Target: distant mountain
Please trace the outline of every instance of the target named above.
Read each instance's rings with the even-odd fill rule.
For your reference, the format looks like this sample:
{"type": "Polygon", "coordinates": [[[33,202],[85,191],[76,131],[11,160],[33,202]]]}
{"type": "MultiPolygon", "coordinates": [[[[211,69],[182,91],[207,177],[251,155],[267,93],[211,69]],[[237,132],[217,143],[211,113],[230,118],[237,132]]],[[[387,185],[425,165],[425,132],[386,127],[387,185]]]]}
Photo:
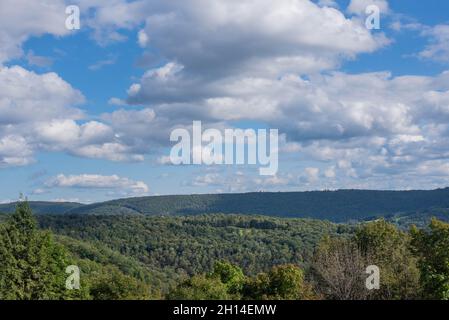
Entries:
{"type": "MultiPolygon", "coordinates": [[[[282,217],[294,217],[324,219],[336,222],[345,222],[353,220],[368,220],[380,217],[386,217],[394,220],[409,221],[406,217],[413,216],[413,220],[419,220],[422,213],[426,220],[432,214],[442,212],[441,216],[446,217],[449,207],[449,188],[431,190],[395,191],[349,190],[298,192],[264,192],[233,194],[173,195],[165,196],[153,196],[121,199],[86,205],[74,203],[30,202],[35,213],[64,214],[113,215],[141,214],[146,215],[192,215],[208,213],[222,213],[255,214],[282,217]]],[[[0,212],[11,212],[14,208],[14,204],[0,205],[0,212]]]]}
{"type": "Polygon", "coordinates": [[[155,215],[190,215],[208,213],[223,213],[258,214],[282,217],[306,217],[340,222],[373,218],[390,215],[414,213],[425,210],[440,208],[449,208],[449,188],[425,191],[421,190],[413,191],[383,191],[361,190],[318,191],[306,192],[264,192],[237,194],[217,194],[156,196],[121,199],[81,206],[71,209],[66,213],[95,214],[132,214],[155,215]]]}
{"type": "MultiPolygon", "coordinates": [[[[36,201],[30,201],[29,203],[31,208],[35,214],[62,214],[72,209],[77,208],[84,205],[83,204],[71,202],[58,202],[36,201]]],[[[0,213],[10,213],[14,212],[16,206],[16,202],[12,202],[14,203],[0,204],[0,213]]]]}

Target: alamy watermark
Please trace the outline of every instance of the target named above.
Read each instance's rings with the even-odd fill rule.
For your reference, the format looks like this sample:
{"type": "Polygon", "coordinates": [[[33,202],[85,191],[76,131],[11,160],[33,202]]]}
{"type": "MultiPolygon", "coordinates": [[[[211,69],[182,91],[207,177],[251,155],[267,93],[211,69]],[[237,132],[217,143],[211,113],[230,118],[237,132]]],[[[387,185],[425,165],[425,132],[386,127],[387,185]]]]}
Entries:
{"type": "Polygon", "coordinates": [[[71,265],[66,268],[65,272],[70,275],[66,278],[66,284],[65,282],[66,289],[71,290],[75,290],[73,289],[79,290],[80,288],[80,270],[78,266],[74,265],[71,265]]]}
{"type": "Polygon", "coordinates": [[[378,266],[374,265],[369,265],[366,269],[365,273],[370,275],[366,278],[365,285],[368,290],[376,290],[380,289],[380,270],[378,266]]]}
{"type": "Polygon", "coordinates": [[[365,20],[365,24],[366,28],[370,30],[374,29],[379,30],[380,28],[380,8],[376,5],[370,5],[366,7],[365,12],[367,16],[365,20]]]}
{"type": "Polygon", "coordinates": [[[65,11],[66,15],[68,15],[65,21],[65,25],[68,30],[79,30],[80,28],[80,10],[78,6],[74,5],[71,5],[66,7],[65,11]]]}
{"type": "Polygon", "coordinates": [[[224,129],[224,133],[218,129],[210,128],[203,131],[201,121],[193,121],[192,130],[192,134],[186,129],[182,128],[178,128],[172,131],[170,137],[171,142],[179,142],[171,148],[170,157],[170,162],[175,165],[201,164],[210,165],[224,164],[229,165],[235,164],[240,165],[248,164],[249,165],[260,164],[259,175],[276,175],[278,168],[278,129],[258,129],[257,131],[253,129],[224,129]],[[245,150],[247,151],[245,158],[245,150]]]}

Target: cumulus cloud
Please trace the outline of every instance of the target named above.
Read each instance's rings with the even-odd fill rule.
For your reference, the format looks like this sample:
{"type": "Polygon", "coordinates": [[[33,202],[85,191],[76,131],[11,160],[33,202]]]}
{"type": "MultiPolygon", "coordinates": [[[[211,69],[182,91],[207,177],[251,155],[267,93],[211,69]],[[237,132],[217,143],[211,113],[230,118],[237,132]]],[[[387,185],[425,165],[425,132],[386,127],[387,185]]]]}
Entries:
{"type": "MultiPolygon", "coordinates": [[[[144,46],[150,41],[169,61],[164,65],[146,72],[139,83],[133,84],[128,91],[130,102],[159,103],[153,107],[137,111],[120,110],[101,116],[101,121],[78,122],[86,116],[74,106],[84,101],[82,95],[54,73],[38,75],[19,67],[2,68],[4,94],[0,104],[0,128],[3,137],[13,132],[21,137],[28,147],[27,158],[23,162],[8,159],[8,163],[29,163],[31,151],[44,150],[65,151],[74,155],[120,161],[126,160],[141,161],[144,153],[151,151],[151,144],[166,144],[169,130],[175,126],[188,124],[193,116],[205,116],[210,123],[219,123],[225,120],[238,120],[251,115],[252,109],[259,105],[264,107],[255,116],[264,119],[273,118],[272,109],[277,104],[263,96],[248,100],[253,91],[271,85],[271,81],[284,72],[315,72],[335,67],[343,57],[350,58],[362,52],[370,52],[385,45],[385,39],[371,34],[362,25],[347,18],[338,10],[328,7],[321,7],[309,1],[293,2],[284,0],[275,4],[269,1],[218,2],[212,1],[199,7],[195,0],[174,5],[161,1],[136,1],[132,3],[120,0],[90,2],[79,0],[75,2],[86,15],[86,25],[95,30],[95,37],[107,32],[134,28],[145,19],[145,28],[138,32],[139,43],[144,46]],[[19,129],[18,124],[27,121],[26,130],[19,129]],[[312,33],[319,26],[322,31],[318,34],[312,33]],[[203,112],[205,107],[211,110],[208,114],[203,112]]],[[[38,30],[20,29],[25,38],[42,33],[66,35],[67,31],[58,27],[66,15],[60,15],[61,21],[52,18],[63,6],[63,2],[55,2],[53,10],[49,10],[45,26],[38,30]]],[[[90,66],[94,70],[109,63],[109,59],[90,66]]],[[[13,27],[10,19],[3,22],[11,31],[13,27]]],[[[124,105],[121,100],[111,99],[111,104],[124,105]]],[[[35,8],[38,13],[43,8],[35,8]]],[[[17,42],[16,48],[23,42],[17,42]]]]}
{"type": "Polygon", "coordinates": [[[321,7],[309,1],[228,1],[210,1],[206,3],[193,0],[175,4],[152,0],[151,13],[146,20],[145,32],[151,40],[152,46],[156,47],[168,61],[164,66],[150,70],[142,77],[141,82],[133,85],[129,90],[129,100],[134,103],[170,102],[214,97],[221,93],[219,83],[210,84],[211,80],[235,81],[247,79],[272,79],[290,73],[309,74],[331,69],[339,65],[342,59],[352,58],[361,53],[372,52],[386,45],[389,41],[381,34],[372,35],[361,22],[347,18],[337,9],[329,7],[321,7]]]}
{"type": "MultiPolygon", "coordinates": [[[[306,80],[293,76],[272,80],[241,82],[225,93],[228,96],[205,101],[198,105],[190,105],[190,112],[212,123],[221,119],[230,120],[253,120],[265,122],[272,128],[278,128],[282,131],[281,151],[296,155],[303,161],[320,163],[325,167],[316,174],[312,171],[305,171],[301,181],[315,183],[320,179],[339,179],[339,184],[330,186],[361,186],[372,187],[376,184],[354,184],[354,181],[366,179],[389,188],[380,177],[388,176],[393,178],[405,188],[409,186],[401,174],[412,172],[417,176],[425,171],[413,170],[420,164],[449,156],[447,143],[449,112],[449,72],[444,72],[434,77],[426,76],[402,76],[394,77],[387,72],[359,74],[348,74],[336,72],[326,75],[316,75],[306,80]]],[[[155,113],[164,115],[168,111],[177,115],[186,112],[186,105],[173,103],[169,106],[165,105],[155,108],[155,113]]],[[[415,178],[413,183],[419,188],[419,179],[415,178]]]]}
{"type": "Polygon", "coordinates": [[[121,192],[125,192],[130,195],[146,195],[149,191],[148,185],[142,181],[137,181],[124,177],[120,177],[117,175],[110,175],[110,176],[95,174],[68,175],[60,174],[46,182],[45,186],[49,188],[61,187],[62,188],[71,188],[94,189],[117,190],[121,192]]]}
{"type": "Polygon", "coordinates": [[[28,39],[32,36],[37,36],[45,34],[50,34],[58,36],[68,35],[69,31],[65,27],[65,5],[63,0],[45,1],[9,0],[2,0],[0,3],[0,65],[6,61],[11,59],[20,57],[23,53],[21,46],[28,39]]]}
{"type": "MultiPolygon", "coordinates": [[[[379,5],[382,14],[390,11],[386,0],[352,0],[343,13],[333,1],[248,0],[212,1],[191,0],[174,3],[160,0],[145,1],[105,0],[74,0],[85,16],[84,26],[93,29],[93,36],[101,45],[126,39],[121,30],[135,30],[138,43],[143,49],[148,70],[127,89],[127,101],[112,97],[108,103],[117,106],[139,105],[141,109],[121,109],[99,115],[93,120],[78,107],[85,101],[83,95],[55,73],[36,74],[17,66],[0,68],[0,166],[26,165],[33,161],[33,155],[40,150],[62,151],[76,156],[106,159],[113,161],[142,161],[145,155],[169,144],[169,133],[174,127],[190,127],[192,120],[202,120],[205,126],[220,128],[232,127],[233,123],[248,120],[281,130],[282,139],[281,152],[288,153],[290,160],[305,162],[301,173],[292,176],[282,175],[256,181],[237,174],[227,185],[229,190],[238,190],[230,185],[256,184],[273,187],[303,184],[316,185],[321,179],[338,181],[346,186],[369,186],[371,182],[359,182],[366,178],[379,184],[386,175],[397,178],[398,184],[406,186],[405,173],[414,177],[437,174],[446,175],[445,159],[449,156],[447,138],[449,131],[449,72],[434,76],[393,76],[388,72],[352,74],[336,71],[342,63],[364,53],[371,53],[389,44],[389,40],[380,32],[370,33],[360,17],[368,4],[379,5]]],[[[59,36],[70,34],[64,27],[65,14],[63,1],[44,2],[14,1],[5,0],[0,3],[0,64],[22,54],[21,46],[29,37],[48,33],[59,36]]],[[[448,25],[422,28],[422,35],[429,37],[429,43],[418,55],[423,58],[446,62],[448,54],[448,25]]],[[[194,181],[198,186],[223,185],[220,176],[209,174],[194,181]]],[[[43,64],[43,60],[29,51],[29,64],[43,64]]],[[[106,59],[91,67],[95,70],[111,62],[106,59]]],[[[418,30],[419,24],[408,24],[406,30],[418,30]]],[[[162,155],[159,162],[165,163],[167,159],[162,155]]]]}
{"type": "Polygon", "coordinates": [[[23,137],[15,135],[8,135],[4,137],[0,137],[0,167],[21,166],[29,164],[33,162],[33,158],[32,156],[33,152],[31,147],[23,137]]]}
{"type": "MultiPolygon", "coordinates": [[[[335,69],[341,61],[364,52],[371,52],[389,43],[382,35],[375,36],[361,26],[359,19],[348,19],[336,9],[320,7],[308,2],[281,2],[269,17],[255,9],[270,5],[264,2],[258,7],[248,0],[239,5],[231,2],[219,7],[213,1],[207,6],[211,14],[207,16],[195,7],[165,6],[165,14],[155,14],[147,19],[145,31],[167,60],[165,64],[149,70],[128,89],[128,104],[151,104],[156,117],[153,125],[162,119],[169,119],[166,124],[180,124],[188,126],[192,119],[201,120],[210,125],[229,125],[234,121],[249,120],[263,123],[272,128],[279,128],[285,139],[281,151],[300,154],[303,161],[320,161],[327,167],[315,174],[309,172],[303,177],[304,181],[315,181],[322,177],[329,179],[345,177],[353,179],[399,174],[419,163],[442,153],[446,144],[449,88],[446,83],[448,72],[432,77],[408,75],[394,77],[388,72],[353,74],[323,71],[335,69]],[[308,25],[320,31],[312,42],[295,23],[301,23],[308,18],[308,25]],[[272,18],[287,8],[291,9],[279,26],[271,26],[272,18]],[[257,23],[258,30],[248,25],[252,20],[252,14],[261,16],[257,23]],[[273,48],[264,48],[262,43],[269,43],[273,48]]],[[[369,4],[377,4],[383,13],[389,11],[387,1],[352,1],[347,11],[356,15],[369,4]]]]}
{"type": "Polygon", "coordinates": [[[319,172],[319,168],[311,167],[306,167],[304,170],[306,177],[306,181],[308,182],[312,182],[312,183],[317,181],[319,177],[318,178],[319,172]]]}
{"type": "Polygon", "coordinates": [[[75,119],[80,119],[83,115],[81,110],[71,107],[84,102],[84,97],[79,91],[73,88],[56,74],[52,72],[43,74],[38,74],[27,70],[19,66],[11,67],[0,67],[0,124],[9,123],[17,123],[42,120],[43,121],[54,118],[62,118],[63,116],[75,119]]]}
{"type": "Polygon", "coordinates": [[[134,153],[132,149],[119,139],[110,125],[97,121],[79,122],[87,117],[77,106],[84,102],[83,95],[53,72],[41,74],[34,73],[18,66],[12,67],[0,67],[0,166],[12,166],[25,165],[33,162],[33,156],[35,152],[41,150],[62,151],[79,156],[97,158],[103,158],[118,161],[130,160],[135,161],[142,161],[143,155],[134,153]]]}
{"type": "Polygon", "coordinates": [[[429,38],[429,44],[418,54],[422,58],[429,59],[445,63],[449,63],[449,25],[445,24],[441,24],[433,27],[427,27],[423,29],[422,35],[429,38]]]}

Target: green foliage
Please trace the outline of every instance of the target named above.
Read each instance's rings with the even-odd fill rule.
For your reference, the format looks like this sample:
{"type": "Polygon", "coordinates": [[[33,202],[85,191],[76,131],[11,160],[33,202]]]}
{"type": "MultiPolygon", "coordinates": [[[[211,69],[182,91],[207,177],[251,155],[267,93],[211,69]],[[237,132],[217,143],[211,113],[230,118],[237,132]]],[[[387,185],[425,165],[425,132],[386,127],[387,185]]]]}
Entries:
{"type": "Polygon", "coordinates": [[[230,298],[228,294],[228,288],[226,284],[222,283],[220,279],[216,277],[212,277],[204,275],[196,275],[191,277],[184,281],[169,293],[167,296],[168,299],[177,300],[224,300],[230,298]]]}
{"type": "Polygon", "coordinates": [[[91,298],[95,300],[141,300],[150,299],[150,290],[148,286],[130,276],[125,275],[116,268],[112,267],[102,269],[98,274],[91,274],[92,279],[90,285],[90,290],[89,290],[91,298]]]}
{"type": "Polygon", "coordinates": [[[37,230],[36,222],[29,207],[27,202],[19,202],[15,212],[4,225],[0,225],[0,299],[18,299],[22,300],[51,299],[62,299],[72,297],[65,288],[65,268],[70,264],[65,249],[61,246],[55,243],[50,233],[37,230]]]}
{"type": "Polygon", "coordinates": [[[354,238],[355,243],[360,248],[365,260],[365,265],[375,265],[379,267],[380,271],[380,289],[373,292],[372,297],[379,299],[411,299],[419,297],[420,291],[419,277],[420,277],[416,259],[410,250],[410,238],[408,234],[399,230],[394,225],[382,220],[363,224],[357,231],[354,238]]]}
{"type": "Polygon", "coordinates": [[[408,231],[410,227],[414,225],[423,228],[427,226],[431,222],[432,218],[436,218],[441,221],[449,222],[449,208],[436,208],[432,207],[423,210],[419,210],[412,212],[400,213],[386,216],[385,219],[390,222],[398,226],[400,229],[408,231]]]}
{"type": "Polygon", "coordinates": [[[309,286],[305,284],[303,271],[297,266],[290,264],[275,266],[267,273],[260,273],[255,278],[248,279],[243,289],[243,298],[246,299],[269,300],[286,300],[309,299],[312,297],[309,286]]]}
{"type": "Polygon", "coordinates": [[[226,285],[227,291],[231,294],[238,294],[243,288],[245,281],[245,276],[241,268],[230,263],[225,261],[219,261],[215,263],[212,275],[212,277],[217,277],[222,283],[226,285]]]}
{"type": "Polygon", "coordinates": [[[424,289],[424,297],[428,299],[440,299],[449,300],[449,224],[433,219],[430,224],[428,230],[419,230],[415,227],[411,228],[413,250],[418,255],[419,259],[418,265],[421,271],[421,279],[424,289]]]}
{"type": "MultiPolygon", "coordinates": [[[[449,220],[447,213],[449,206],[449,188],[426,191],[393,191],[349,190],[302,192],[263,192],[239,194],[221,194],[157,196],[121,199],[87,205],[72,203],[57,204],[42,202],[31,202],[36,213],[64,214],[126,215],[193,215],[219,212],[229,214],[254,214],[283,217],[298,217],[330,220],[336,222],[345,222],[377,219],[382,216],[405,226],[411,222],[420,224],[427,223],[432,214],[427,211],[436,212],[441,220],[449,220]],[[445,211],[446,215],[439,215],[438,211],[445,211]]],[[[13,205],[0,205],[0,212],[13,212],[13,205]]]]}
{"type": "Polygon", "coordinates": [[[115,216],[39,215],[37,224],[27,203],[21,202],[14,213],[0,223],[0,299],[99,299],[103,300],[142,299],[307,299],[414,299],[418,298],[445,299],[449,298],[449,225],[434,219],[427,230],[413,228],[409,234],[382,219],[354,226],[307,219],[285,219],[262,216],[215,214],[196,216],[161,216],[123,215],[115,216]],[[81,290],[65,290],[65,268],[73,263],[81,268],[81,290]],[[365,267],[373,264],[380,268],[381,289],[368,292],[364,286],[366,277],[365,267]],[[38,230],[38,225],[47,231],[38,230]]]}
{"type": "Polygon", "coordinates": [[[415,299],[420,297],[420,291],[419,272],[416,258],[410,250],[410,236],[393,225],[382,220],[361,224],[352,238],[337,238],[325,237],[317,248],[313,261],[312,274],[316,283],[315,287],[318,293],[329,299],[415,299]],[[368,291],[365,286],[366,277],[365,270],[370,265],[378,266],[380,273],[380,289],[368,291]]]}
{"type": "Polygon", "coordinates": [[[167,294],[167,299],[195,300],[214,299],[246,299],[269,300],[283,300],[308,299],[312,297],[310,287],[305,283],[303,271],[297,266],[291,264],[276,266],[271,269],[268,273],[261,273],[254,277],[248,277],[244,275],[241,269],[227,262],[219,262],[215,264],[214,272],[210,274],[205,274],[195,275],[182,282],[167,294]]]}
{"type": "MultiPolygon", "coordinates": [[[[325,221],[302,219],[285,219],[255,216],[225,215],[212,215],[176,217],[124,216],[82,216],[78,215],[62,216],[38,216],[41,227],[50,229],[56,233],[89,243],[96,247],[107,247],[121,256],[128,257],[149,269],[153,275],[159,277],[163,292],[185,276],[212,272],[215,261],[226,260],[240,267],[248,276],[269,270],[272,266],[291,263],[301,265],[312,255],[315,244],[326,234],[336,234],[339,226],[325,221]]],[[[80,248],[78,255],[89,258],[85,249],[80,248]]],[[[127,271],[121,266],[122,271],[134,276],[135,272],[127,271]]]]}

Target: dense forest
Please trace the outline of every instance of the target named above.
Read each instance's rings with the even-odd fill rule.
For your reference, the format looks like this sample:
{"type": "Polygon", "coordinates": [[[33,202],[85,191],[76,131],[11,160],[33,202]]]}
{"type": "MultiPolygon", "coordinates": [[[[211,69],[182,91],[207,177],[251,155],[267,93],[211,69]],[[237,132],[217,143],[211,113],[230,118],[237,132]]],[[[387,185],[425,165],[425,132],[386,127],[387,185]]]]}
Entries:
{"type": "MultiPolygon", "coordinates": [[[[399,219],[406,223],[407,217],[412,215],[414,220],[427,216],[423,223],[428,223],[431,216],[438,215],[441,220],[449,221],[449,188],[431,190],[399,191],[349,190],[298,192],[264,192],[237,194],[170,195],[120,199],[86,205],[75,203],[30,202],[30,206],[36,214],[128,215],[132,214],[143,215],[194,215],[210,213],[243,214],[255,214],[280,217],[324,219],[335,222],[350,222],[364,220],[372,220],[381,217],[388,219],[399,219]]],[[[11,213],[15,210],[15,203],[0,205],[0,212],[11,213]]]]}
{"type": "Polygon", "coordinates": [[[190,216],[98,215],[33,215],[27,202],[19,202],[14,213],[0,217],[0,299],[449,299],[449,225],[434,218],[425,228],[410,227],[406,231],[383,219],[348,225],[317,220],[244,215],[217,214],[190,216]],[[66,267],[75,264],[81,271],[81,285],[79,289],[66,290],[66,267]],[[375,290],[367,290],[365,268],[370,265],[377,265],[380,271],[380,287],[375,290]]]}

